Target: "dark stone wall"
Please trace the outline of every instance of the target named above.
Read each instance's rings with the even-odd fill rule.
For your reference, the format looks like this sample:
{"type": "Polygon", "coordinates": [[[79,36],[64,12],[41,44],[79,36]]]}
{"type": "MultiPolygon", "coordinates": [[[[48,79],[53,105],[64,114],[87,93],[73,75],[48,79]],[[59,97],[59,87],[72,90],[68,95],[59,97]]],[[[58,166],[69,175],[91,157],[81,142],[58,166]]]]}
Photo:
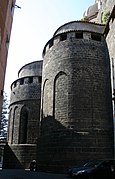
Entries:
{"type": "Polygon", "coordinates": [[[35,76],[31,77],[25,77],[20,79],[20,78],[13,82],[11,86],[11,92],[10,101],[10,105],[17,102],[24,100],[40,100],[41,92],[41,77],[35,76]],[[30,83],[29,79],[30,80],[33,79],[31,80],[34,80],[30,83]],[[22,80],[23,80],[23,84],[20,84],[22,80]]]}
{"type": "MultiPolygon", "coordinates": [[[[114,33],[115,25],[115,0],[104,0],[100,3],[99,1],[100,6],[99,13],[98,11],[97,18],[92,20],[94,21],[93,22],[99,23],[103,23],[103,15],[107,13],[111,13],[110,14],[107,24],[105,24],[105,28],[104,35],[106,36],[106,40],[109,52],[111,67],[111,80],[112,92],[113,95],[115,87],[115,82],[114,78],[115,74],[115,49],[114,51],[115,43],[114,33]]],[[[115,109],[114,100],[113,103],[113,115],[114,131],[114,154],[115,152],[115,109]]]]}
{"type": "Polygon", "coordinates": [[[52,45],[50,43],[51,41],[47,44],[44,56],[42,87],[42,109],[41,132],[40,141],[39,139],[38,158],[39,166],[48,170],[63,170],[70,166],[84,162],[84,161],[96,158],[113,158],[113,129],[112,106],[111,91],[110,68],[109,56],[107,46],[103,35],[99,34],[94,34],[101,37],[94,39],[92,33],[84,30],[82,38],[75,38],[76,36],[75,32],[67,32],[67,38],[62,40],[61,35],[54,37],[52,45]]]}
{"type": "MultiPolygon", "coordinates": [[[[108,22],[109,29],[106,39],[109,51],[110,58],[111,64],[111,70],[112,86],[112,93],[114,93],[115,87],[115,48],[114,50],[115,44],[115,40],[114,36],[115,32],[114,33],[115,25],[115,17],[114,12],[113,10],[113,14],[111,18],[109,24],[108,22]]],[[[113,101],[114,115],[113,113],[114,119],[114,155],[115,153],[115,107],[114,103],[115,101],[113,101]]],[[[114,98],[114,95],[113,96],[114,98]]]]}
{"type": "Polygon", "coordinates": [[[26,142],[24,143],[31,144],[36,144],[37,142],[38,133],[40,116],[40,100],[29,100],[27,101],[23,101],[17,102],[17,103],[10,106],[10,114],[8,133],[8,142],[11,144],[16,144],[20,143],[19,140],[20,140],[20,136],[24,136],[24,134],[27,135],[26,142]],[[24,131],[24,127],[21,131],[20,124],[21,126],[21,119],[24,120],[25,120],[25,117],[21,115],[21,112],[24,108],[27,112],[27,127],[24,131]]]}
{"type": "Polygon", "coordinates": [[[33,159],[36,159],[36,146],[35,144],[31,145],[27,144],[29,145],[11,145],[13,146],[6,145],[4,150],[3,163],[3,169],[29,169],[30,163],[33,159]]]}

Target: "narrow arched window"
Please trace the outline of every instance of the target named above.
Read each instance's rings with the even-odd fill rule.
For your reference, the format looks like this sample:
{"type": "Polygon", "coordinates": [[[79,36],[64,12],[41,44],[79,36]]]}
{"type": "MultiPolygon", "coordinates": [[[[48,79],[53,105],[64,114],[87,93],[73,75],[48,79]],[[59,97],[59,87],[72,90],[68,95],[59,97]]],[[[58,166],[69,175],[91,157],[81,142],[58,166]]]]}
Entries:
{"type": "Polygon", "coordinates": [[[50,80],[46,79],[43,86],[43,90],[42,101],[42,117],[45,116],[45,117],[48,116],[48,112],[49,100],[50,102],[49,96],[47,90],[48,92],[48,85],[49,81],[50,80]]]}
{"type": "Polygon", "coordinates": [[[53,97],[53,115],[54,119],[57,119],[55,120],[62,122],[60,123],[64,123],[64,121],[66,121],[68,117],[68,78],[66,73],[62,71],[60,71],[55,77],[54,82],[53,97]]]}
{"type": "Polygon", "coordinates": [[[14,109],[12,121],[12,125],[11,138],[11,142],[12,144],[15,143],[15,133],[17,132],[17,128],[16,124],[17,112],[18,108],[17,105],[14,109]]]}
{"type": "Polygon", "coordinates": [[[28,112],[26,108],[27,107],[24,107],[21,109],[20,118],[19,133],[19,144],[26,144],[27,142],[27,130],[28,116],[28,112]]]}

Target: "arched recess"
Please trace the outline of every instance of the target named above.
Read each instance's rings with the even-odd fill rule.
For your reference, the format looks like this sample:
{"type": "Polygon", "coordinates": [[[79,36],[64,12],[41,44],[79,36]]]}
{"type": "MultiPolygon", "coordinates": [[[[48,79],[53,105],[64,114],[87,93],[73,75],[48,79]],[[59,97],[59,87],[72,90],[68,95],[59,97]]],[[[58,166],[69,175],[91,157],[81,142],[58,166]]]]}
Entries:
{"type": "Polygon", "coordinates": [[[48,107],[49,99],[49,95],[48,86],[47,88],[49,80],[47,78],[44,82],[43,87],[42,101],[42,117],[47,117],[48,115],[48,107]]]}
{"type": "Polygon", "coordinates": [[[24,106],[23,106],[20,113],[20,117],[19,130],[19,142],[17,143],[22,144],[26,144],[27,142],[27,131],[28,117],[28,111],[26,107],[24,106]]]}
{"type": "Polygon", "coordinates": [[[16,128],[16,124],[17,114],[18,106],[15,106],[12,120],[12,130],[11,134],[12,138],[11,136],[11,142],[12,144],[15,143],[15,133],[17,132],[16,128]]]}
{"type": "Polygon", "coordinates": [[[66,73],[62,71],[60,71],[55,77],[54,81],[53,94],[53,118],[57,120],[62,123],[64,123],[64,121],[67,121],[68,117],[68,77],[66,73]]]}

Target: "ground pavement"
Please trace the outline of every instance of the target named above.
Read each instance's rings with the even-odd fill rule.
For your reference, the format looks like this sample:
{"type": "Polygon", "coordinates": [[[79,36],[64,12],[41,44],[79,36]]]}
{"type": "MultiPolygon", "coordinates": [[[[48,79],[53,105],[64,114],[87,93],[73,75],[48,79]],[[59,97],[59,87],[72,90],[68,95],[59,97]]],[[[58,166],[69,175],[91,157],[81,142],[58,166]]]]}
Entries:
{"type": "Polygon", "coordinates": [[[68,178],[66,174],[58,174],[50,173],[38,172],[34,172],[23,170],[10,169],[6,170],[8,169],[2,169],[4,170],[0,170],[0,179],[66,179],[68,178]]]}

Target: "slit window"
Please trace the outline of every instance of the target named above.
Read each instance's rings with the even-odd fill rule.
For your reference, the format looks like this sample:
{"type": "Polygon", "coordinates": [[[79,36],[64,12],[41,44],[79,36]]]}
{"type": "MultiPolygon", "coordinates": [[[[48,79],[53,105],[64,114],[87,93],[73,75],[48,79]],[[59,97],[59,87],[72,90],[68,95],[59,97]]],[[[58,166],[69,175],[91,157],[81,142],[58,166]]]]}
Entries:
{"type": "Polygon", "coordinates": [[[83,38],[83,32],[76,32],[75,34],[75,38],[79,39],[83,38]]]}
{"type": "Polygon", "coordinates": [[[22,144],[26,144],[27,142],[27,131],[28,133],[27,129],[28,117],[28,112],[26,108],[24,107],[23,107],[20,114],[20,119],[19,134],[19,142],[17,143],[22,144]]]}
{"type": "Polygon", "coordinates": [[[67,34],[65,33],[63,34],[61,34],[60,37],[60,41],[63,41],[67,39],[67,34]]]}
{"type": "Polygon", "coordinates": [[[24,83],[24,79],[20,79],[20,85],[23,85],[24,83]]]}
{"type": "Polygon", "coordinates": [[[49,48],[51,48],[53,45],[53,40],[50,40],[49,44],[49,48]]]}
{"type": "Polygon", "coordinates": [[[101,41],[101,35],[93,34],[91,34],[91,38],[92,40],[101,41]]]}
{"type": "Polygon", "coordinates": [[[29,83],[33,83],[33,77],[29,77],[28,81],[29,83]]]}

